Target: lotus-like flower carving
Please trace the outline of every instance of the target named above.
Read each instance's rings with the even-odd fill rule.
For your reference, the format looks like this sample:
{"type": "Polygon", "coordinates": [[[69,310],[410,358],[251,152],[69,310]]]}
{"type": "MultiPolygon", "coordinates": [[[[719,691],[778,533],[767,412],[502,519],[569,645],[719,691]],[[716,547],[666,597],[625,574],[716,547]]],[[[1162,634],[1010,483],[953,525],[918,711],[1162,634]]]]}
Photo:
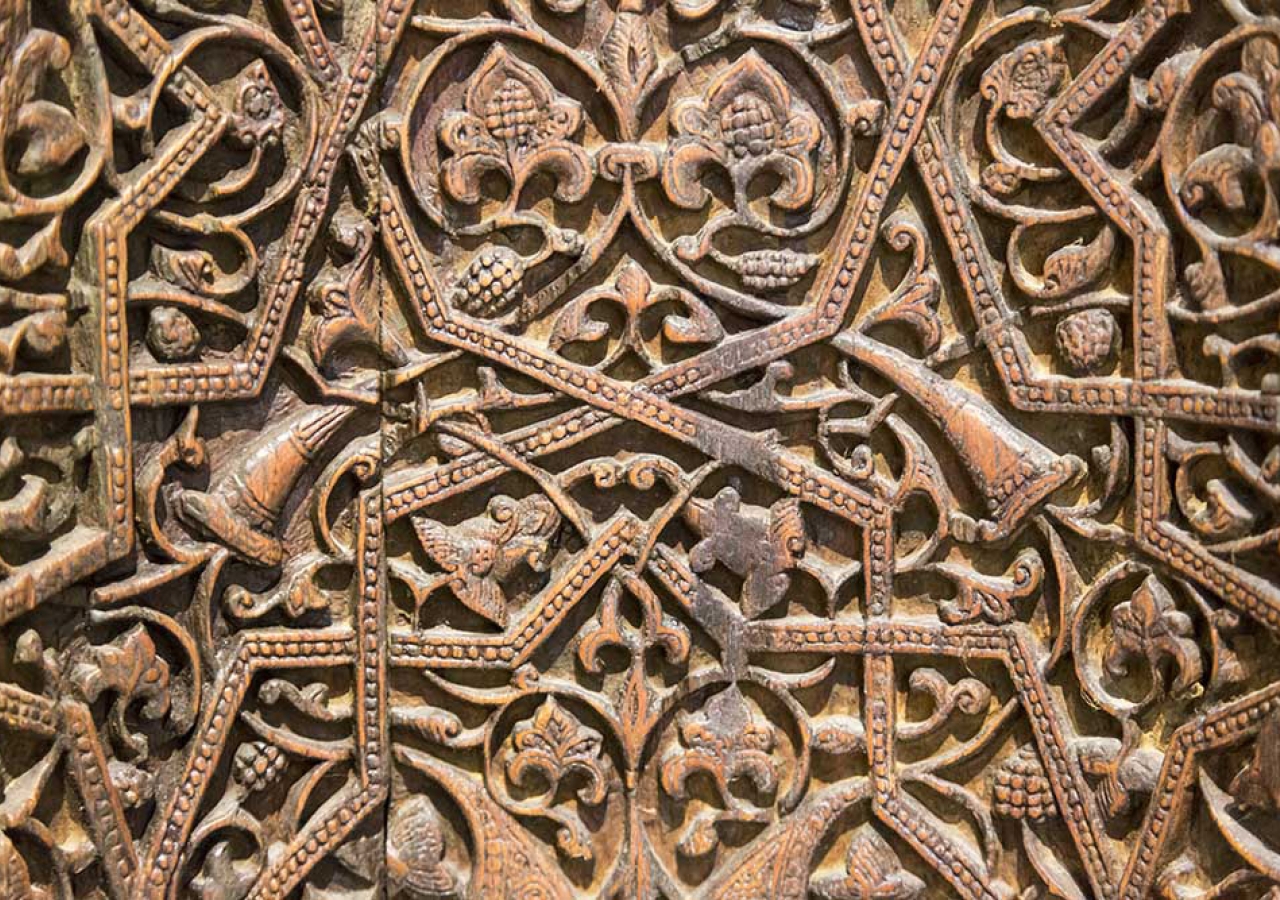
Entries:
{"type": "Polygon", "coordinates": [[[285,123],[282,100],[272,81],[266,65],[258,59],[245,68],[239,75],[239,86],[232,123],[232,132],[236,139],[247,146],[275,146],[282,140],[285,123]]]}
{"type": "Polygon", "coordinates": [[[746,208],[748,186],[760,173],[773,172],[782,182],[770,199],[775,206],[789,210],[800,210],[814,199],[815,175],[811,155],[823,136],[817,115],[806,105],[793,96],[784,78],[752,49],[711,83],[705,98],[687,98],[676,105],[671,117],[676,136],[665,159],[663,183],[670,199],[683,208],[700,209],[707,203],[710,194],[699,181],[706,166],[719,165],[728,170],[734,185],[736,207],[746,208]]]}
{"type": "Polygon", "coordinates": [[[510,202],[514,202],[526,181],[540,170],[551,174],[557,181],[556,197],[568,203],[583,199],[591,183],[591,162],[584,149],[572,140],[584,124],[581,105],[559,93],[543,74],[514,57],[500,44],[491,50],[471,80],[464,99],[464,108],[445,117],[439,128],[441,142],[454,155],[441,165],[442,186],[447,193],[462,204],[477,204],[481,198],[481,179],[489,171],[503,174],[511,185],[510,202]]]}

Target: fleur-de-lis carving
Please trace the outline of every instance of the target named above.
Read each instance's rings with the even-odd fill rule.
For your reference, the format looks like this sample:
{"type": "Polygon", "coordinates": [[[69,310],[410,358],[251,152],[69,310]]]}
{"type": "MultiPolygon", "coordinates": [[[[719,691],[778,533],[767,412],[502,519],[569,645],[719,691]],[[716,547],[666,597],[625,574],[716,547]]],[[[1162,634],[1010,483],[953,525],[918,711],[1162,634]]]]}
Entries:
{"type": "Polygon", "coordinates": [[[579,794],[588,803],[597,804],[603,801],[607,788],[607,777],[601,761],[602,738],[599,733],[585,726],[570,714],[553,698],[548,698],[538,709],[532,719],[517,726],[514,731],[512,741],[514,752],[507,762],[506,769],[508,775],[515,783],[524,783],[532,771],[537,771],[556,784],[572,772],[578,772],[586,777],[586,785],[579,794]]]}
{"type": "Polygon", "coordinates": [[[558,316],[551,338],[552,348],[557,349],[574,342],[595,342],[607,336],[609,329],[605,323],[588,317],[591,308],[600,302],[621,307],[625,320],[619,346],[600,365],[605,369],[629,350],[652,368],[659,367],[660,361],[646,344],[641,326],[647,313],[665,305],[682,309],[684,316],[669,312],[662,315],[662,335],[668,342],[682,344],[703,344],[715,342],[723,336],[723,328],[708,307],[689,291],[669,286],[654,286],[650,278],[640,266],[632,262],[624,267],[617,277],[613,288],[593,291],[574,299],[558,316]]]}
{"type": "Polygon", "coordinates": [[[114,692],[109,720],[115,735],[137,755],[145,757],[148,750],[147,738],[130,730],[126,718],[134,703],[141,704],[140,713],[146,720],[158,721],[169,712],[171,703],[170,670],[165,660],[159,656],[154,640],[142,625],[137,625],[108,644],[89,647],[70,669],[69,680],[89,702],[95,702],[106,692],[114,692]]]}
{"type": "Polygon", "coordinates": [[[700,209],[711,196],[699,181],[707,165],[720,165],[730,173],[735,191],[735,206],[740,210],[747,208],[749,184],[761,173],[773,172],[782,182],[770,199],[776,207],[795,211],[811,203],[815,190],[815,172],[810,155],[821,141],[822,133],[818,117],[806,104],[794,97],[784,78],[754,49],[743,56],[710,85],[705,98],[687,98],[676,105],[671,116],[676,135],[664,164],[663,183],[670,200],[687,209],[700,209]]]}
{"type": "Polygon", "coordinates": [[[1161,696],[1168,690],[1163,664],[1166,659],[1172,662],[1174,673],[1171,693],[1178,694],[1188,690],[1199,681],[1203,673],[1203,662],[1200,648],[1195,639],[1192,619],[1178,609],[1170,592],[1153,574],[1146,578],[1130,600],[1119,604],[1112,614],[1112,642],[1105,658],[1106,671],[1115,678],[1128,674],[1131,660],[1136,657],[1144,657],[1150,668],[1152,685],[1144,704],[1161,696]]]}
{"type": "Polygon", "coordinates": [[[72,43],[60,34],[34,25],[30,0],[9,0],[0,4],[0,200],[6,219],[27,223],[0,241],[0,278],[19,281],[48,264],[62,268],[70,261],[63,240],[62,223],[66,207],[100,171],[108,149],[94,145],[93,137],[102,138],[103,109],[82,97],[72,100],[72,110],[56,99],[76,78],[77,61],[72,43]],[[47,193],[50,187],[61,182],[64,188],[58,193],[47,193]],[[71,182],[67,177],[74,171],[79,172],[71,182]]]}
{"type": "Polygon", "coordinates": [[[778,788],[778,766],[773,754],[778,742],[778,729],[754,711],[739,688],[735,684],[715,696],[698,713],[681,713],[678,720],[681,747],[672,747],[664,757],[660,772],[662,788],[672,797],[682,801],[690,797],[689,783],[694,774],[703,773],[711,778],[723,808],[707,810],[695,816],[678,843],[681,853],[690,857],[704,856],[718,848],[720,840],[716,825],[721,822],[762,822],[766,811],[734,793],[730,785],[741,778],[750,783],[760,797],[772,795],[778,788]]]}
{"type": "Polygon", "coordinates": [[[514,204],[528,178],[541,170],[556,178],[556,197],[568,203],[583,199],[592,182],[591,162],[584,149],[571,140],[583,126],[583,110],[577,102],[560,94],[542,73],[512,56],[501,44],[492,48],[471,80],[461,109],[444,118],[439,131],[441,142],[453,155],[440,167],[444,191],[463,204],[477,204],[481,198],[481,180],[487,172],[502,173],[511,184],[509,203],[514,204]]]}
{"type": "Polygon", "coordinates": [[[583,804],[597,808],[607,800],[610,784],[608,761],[602,754],[603,741],[600,733],[584,724],[552,697],[544,701],[532,718],[515,726],[505,761],[506,776],[514,784],[529,788],[540,780],[548,787],[536,804],[539,812],[558,822],[557,844],[564,853],[573,858],[590,861],[593,855],[581,822],[565,810],[552,808],[559,786],[573,775],[579,778],[576,797],[583,804]]]}

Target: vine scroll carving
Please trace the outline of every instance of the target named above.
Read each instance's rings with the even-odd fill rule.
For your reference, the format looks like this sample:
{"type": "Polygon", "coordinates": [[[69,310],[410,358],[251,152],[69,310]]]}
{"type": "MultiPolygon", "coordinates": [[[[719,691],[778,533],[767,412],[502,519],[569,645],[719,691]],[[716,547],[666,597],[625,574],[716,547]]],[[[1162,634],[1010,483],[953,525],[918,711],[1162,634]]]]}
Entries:
{"type": "Polygon", "coordinates": [[[1280,882],[1280,7],[1264,0],[397,0],[0,0],[0,898],[7,900],[926,900],[1275,900],[1280,882]]]}

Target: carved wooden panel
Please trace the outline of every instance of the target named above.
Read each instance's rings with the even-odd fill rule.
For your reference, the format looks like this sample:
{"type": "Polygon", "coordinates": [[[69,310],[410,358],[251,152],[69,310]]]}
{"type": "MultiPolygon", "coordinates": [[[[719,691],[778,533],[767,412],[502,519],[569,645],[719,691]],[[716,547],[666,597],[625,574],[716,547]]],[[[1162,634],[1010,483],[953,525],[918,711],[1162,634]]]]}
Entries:
{"type": "Polygon", "coordinates": [[[375,900],[926,900],[1278,900],[1280,882],[1280,6],[1266,0],[471,0],[0,0],[0,900],[375,900]]]}

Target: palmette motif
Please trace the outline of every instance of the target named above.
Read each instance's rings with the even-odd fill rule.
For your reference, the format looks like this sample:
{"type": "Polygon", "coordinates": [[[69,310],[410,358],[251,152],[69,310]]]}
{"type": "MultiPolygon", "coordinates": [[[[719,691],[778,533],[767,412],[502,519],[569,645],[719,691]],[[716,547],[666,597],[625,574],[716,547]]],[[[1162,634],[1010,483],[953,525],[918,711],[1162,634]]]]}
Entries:
{"type": "Polygon", "coordinates": [[[995,3],[937,0],[0,0],[0,899],[553,900],[1039,900],[1273,900],[1280,895],[1280,336],[1280,17],[1262,0],[995,3]]]}

